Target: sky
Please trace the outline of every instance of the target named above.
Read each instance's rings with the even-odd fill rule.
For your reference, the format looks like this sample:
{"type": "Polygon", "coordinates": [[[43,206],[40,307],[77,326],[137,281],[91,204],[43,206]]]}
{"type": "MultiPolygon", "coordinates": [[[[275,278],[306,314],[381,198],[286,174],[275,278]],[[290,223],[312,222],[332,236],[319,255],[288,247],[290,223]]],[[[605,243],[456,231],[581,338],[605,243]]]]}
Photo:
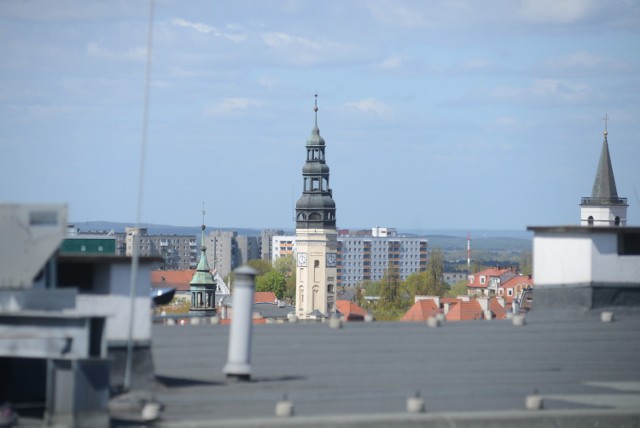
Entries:
{"type": "Polygon", "coordinates": [[[191,226],[201,224],[203,201],[209,227],[293,228],[293,206],[301,194],[305,146],[314,122],[314,94],[318,94],[318,126],[325,141],[339,228],[396,227],[400,230],[431,229],[523,229],[531,225],[579,224],[579,198],[590,195],[602,144],[605,113],[608,117],[608,139],[619,196],[629,198],[628,224],[640,225],[640,0],[556,0],[308,1],[198,1],[158,0],[154,2],[146,141],[143,146],[149,1],[1,0],[0,13],[0,202],[67,203],[70,222],[101,220],[191,226]]]}

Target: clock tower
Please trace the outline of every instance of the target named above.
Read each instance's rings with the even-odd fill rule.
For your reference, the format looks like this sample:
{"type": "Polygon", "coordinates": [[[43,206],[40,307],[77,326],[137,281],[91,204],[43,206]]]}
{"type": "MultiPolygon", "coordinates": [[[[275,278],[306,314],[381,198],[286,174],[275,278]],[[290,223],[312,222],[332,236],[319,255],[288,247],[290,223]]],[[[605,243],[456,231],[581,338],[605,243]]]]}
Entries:
{"type": "Polygon", "coordinates": [[[329,168],[325,160],[325,142],[320,133],[317,123],[317,93],[314,107],[315,117],[315,125],[306,143],[306,162],[302,170],[303,180],[303,193],[296,205],[296,259],[297,267],[296,302],[296,316],[301,319],[319,319],[330,316],[336,309],[337,251],[336,208],[329,182],[329,168]]]}

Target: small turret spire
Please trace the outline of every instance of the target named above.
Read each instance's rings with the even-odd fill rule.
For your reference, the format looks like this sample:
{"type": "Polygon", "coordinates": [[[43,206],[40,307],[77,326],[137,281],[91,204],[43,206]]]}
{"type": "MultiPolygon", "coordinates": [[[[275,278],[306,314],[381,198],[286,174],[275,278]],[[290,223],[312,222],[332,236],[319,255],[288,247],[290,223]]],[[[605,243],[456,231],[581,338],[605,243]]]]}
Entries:
{"type": "Polygon", "coordinates": [[[201,230],[202,228],[201,237],[201,250],[206,251],[205,239],[204,232],[206,227],[205,224],[205,215],[206,213],[204,200],[202,203],[202,221],[201,230]]]}
{"type": "Polygon", "coordinates": [[[318,96],[317,91],[314,96],[315,98],[314,106],[315,122],[315,126],[317,129],[317,117],[318,107],[317,102],[318,96]]]}

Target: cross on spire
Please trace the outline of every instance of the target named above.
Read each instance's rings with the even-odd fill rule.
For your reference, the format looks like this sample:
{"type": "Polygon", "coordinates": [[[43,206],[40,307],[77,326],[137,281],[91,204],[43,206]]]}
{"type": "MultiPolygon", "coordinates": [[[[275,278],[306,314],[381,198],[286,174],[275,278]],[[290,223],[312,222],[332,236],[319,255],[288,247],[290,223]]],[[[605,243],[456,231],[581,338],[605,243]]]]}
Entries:
{"type": "Polygon", "coordinates": [[[608,133],[607,131],[607,127],[608,121],[609,119],[607,114],[604,115],[606,116],[602,119],[605,123],[605,128],[604,133],[605,137],[608,133]]]}

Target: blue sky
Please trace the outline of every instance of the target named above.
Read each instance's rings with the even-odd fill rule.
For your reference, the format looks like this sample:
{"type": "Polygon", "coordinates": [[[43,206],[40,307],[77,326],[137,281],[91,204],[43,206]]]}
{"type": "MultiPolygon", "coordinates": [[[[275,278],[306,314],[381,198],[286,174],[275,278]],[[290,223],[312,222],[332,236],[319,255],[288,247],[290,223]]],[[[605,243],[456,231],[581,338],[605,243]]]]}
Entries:
{"type": "MultiPolygon", "coordinates": [[[[142,222],[190,226],[201,223],[201,203],[205,202],[210,227],[292,227],[292,205],[301,193],[306,140],[313,125],[313,94],[319,92],[318,125],[325,140],[339,228],[382,225],[404,229],[523,229],[528,225],[578,224],[580,197],[590,195],[601,146],[604,114],[609,114],[609,141],[619,196],[629,198],[629,224],[640,225],[640,2],[583,0],[405,1],[160,1],[155,2],[149,120],[141,218],[142,222]]],[[[134,222],[136,212],[142,126],[148,14],[147,1],[3,1],[0,11],[0,200],[15,202],[68,202],[71,221],[103,220],[134,222]]]]}

